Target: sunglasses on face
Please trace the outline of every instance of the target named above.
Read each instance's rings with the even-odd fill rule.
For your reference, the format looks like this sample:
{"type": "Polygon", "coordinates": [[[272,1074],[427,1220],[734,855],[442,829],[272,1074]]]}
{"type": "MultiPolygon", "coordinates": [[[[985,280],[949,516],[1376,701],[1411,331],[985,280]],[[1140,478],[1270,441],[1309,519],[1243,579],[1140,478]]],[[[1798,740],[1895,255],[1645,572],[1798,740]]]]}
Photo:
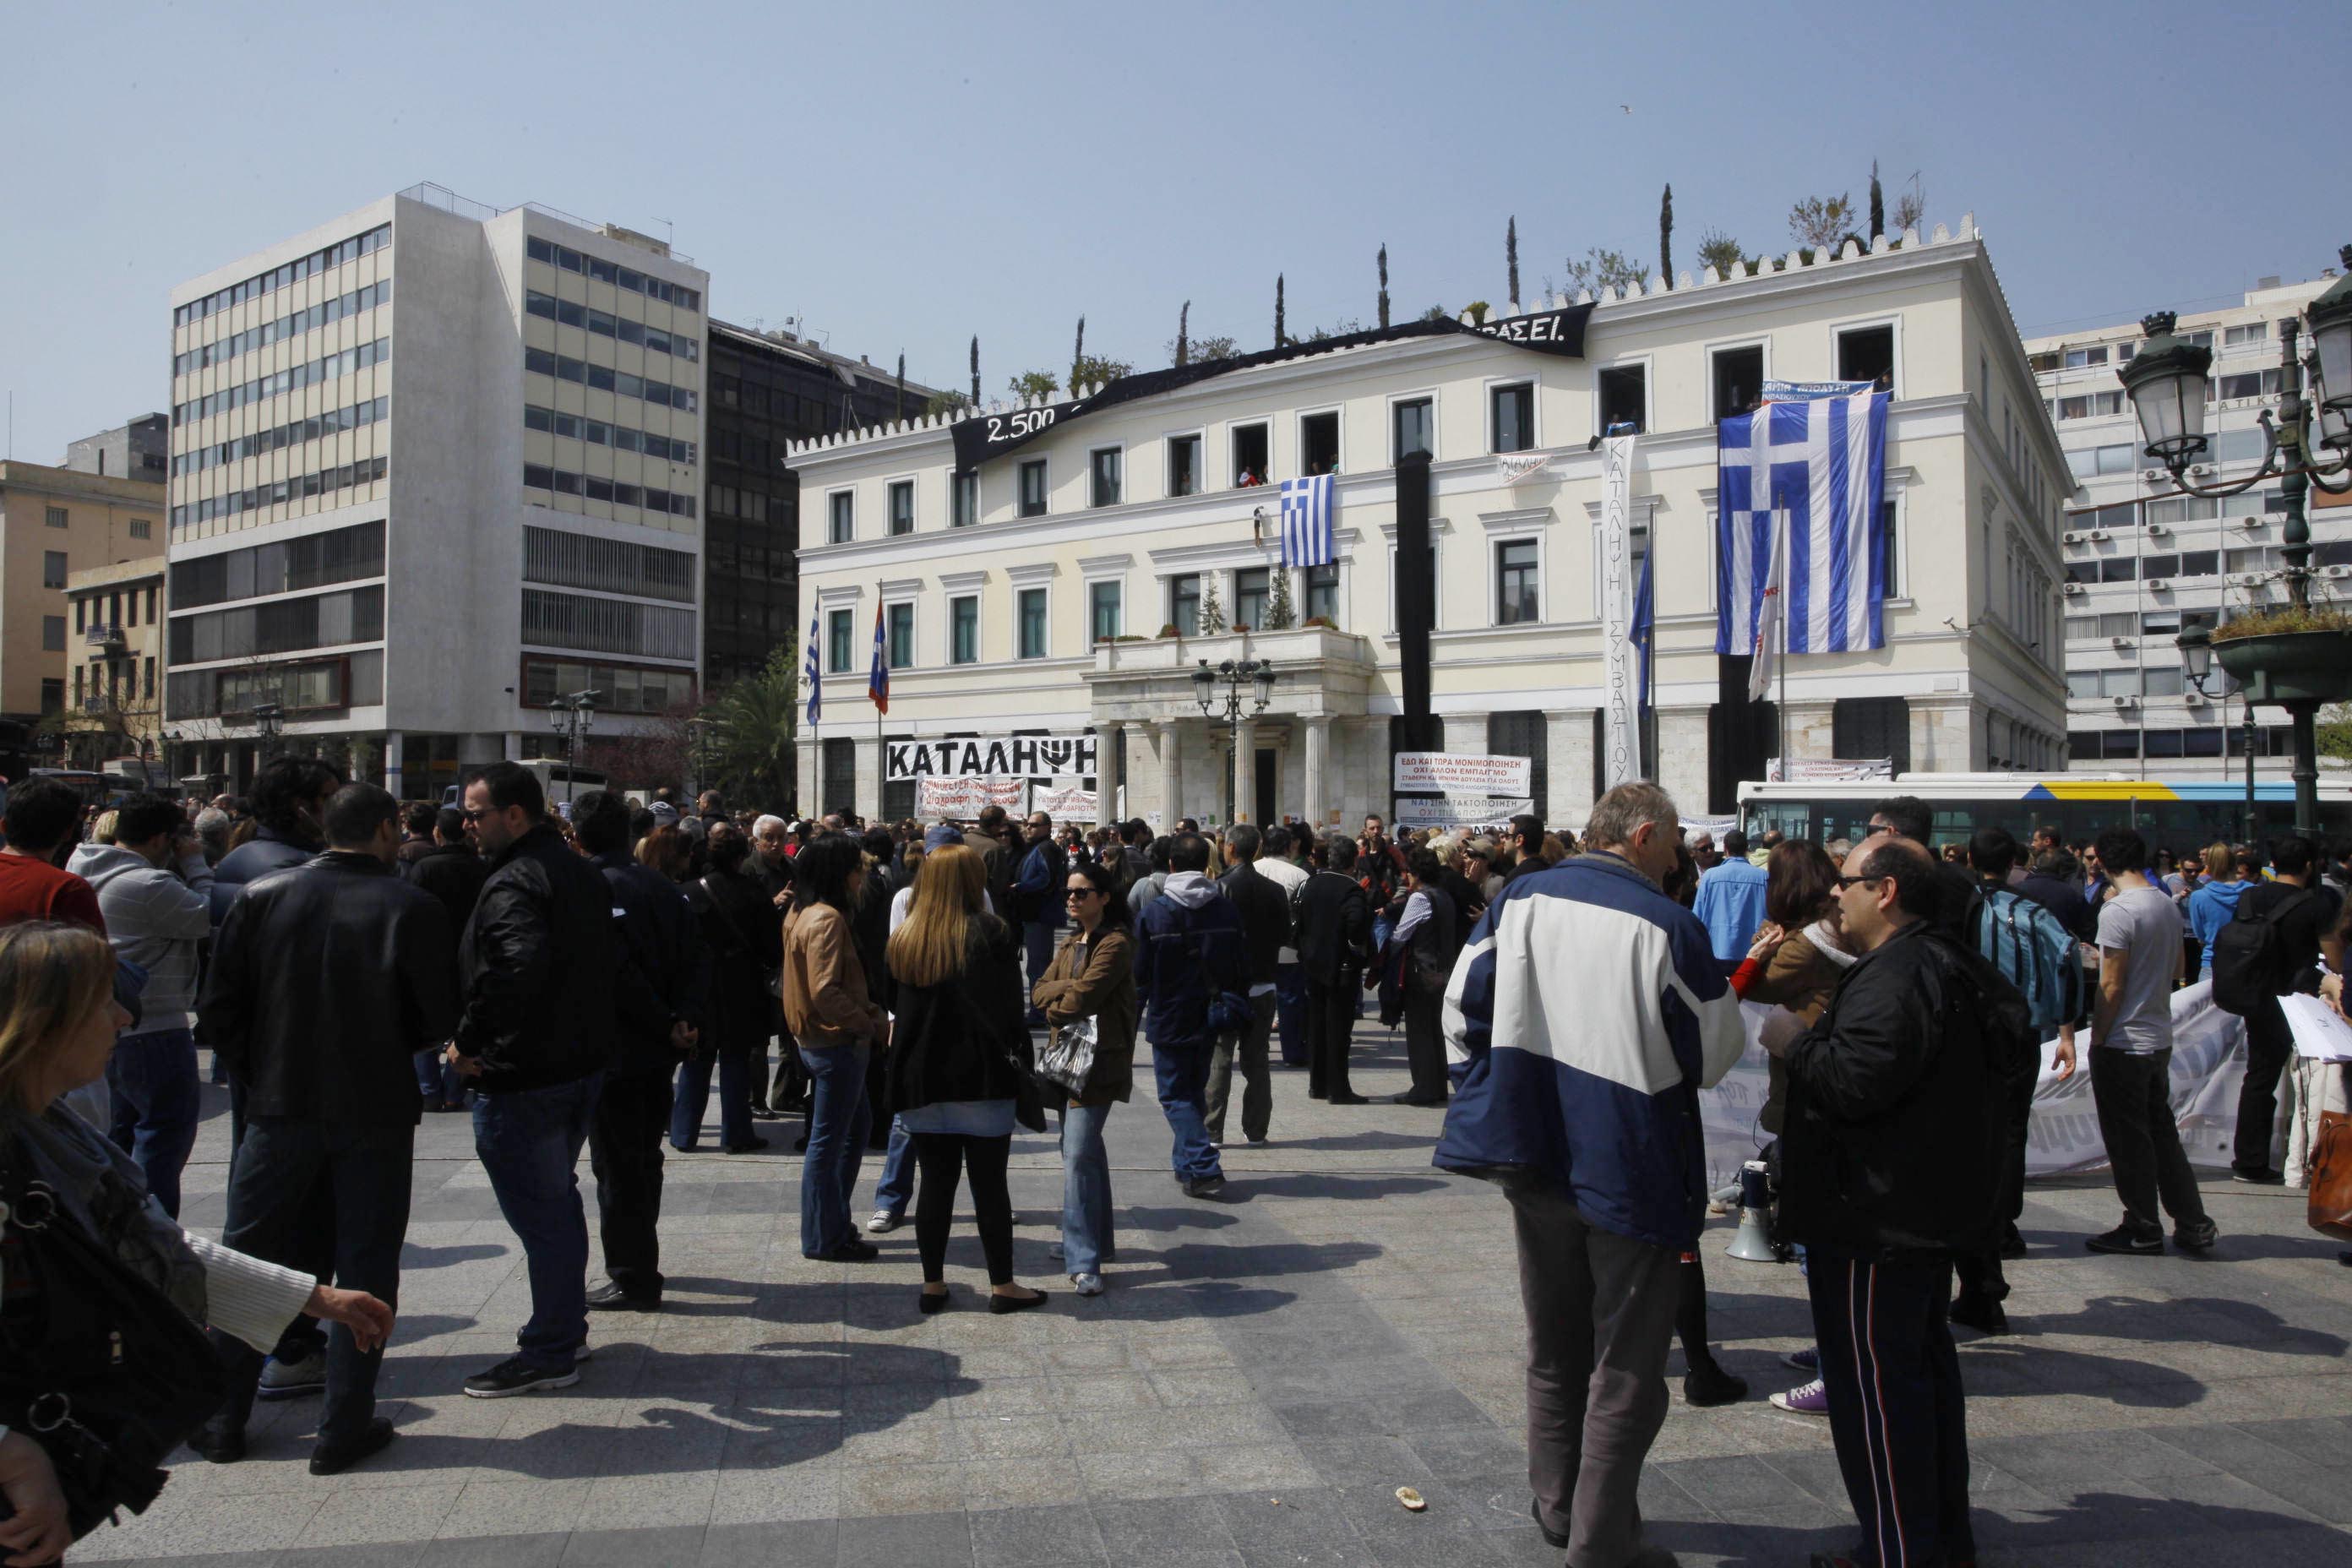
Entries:
{"type": "Polygon", "coordinates": [[[1840,875],[1835,881],[1840,892],[1854,885],[1874,885],[1885,879],[1885,878],[1875,878],[1861,876],[1847,876],[1840,875]]]}
{"type": "Polygon", "coordinates": [[[466,808],[461,811],[462,819],[469,824],[478,822],[491,814],[489,808],[466,808]]]}
{"type": "Polygon", "coordinates": [[[1089,888],[1069,889],[1066,894],[1066,901],[1081,900],[1099,895],[1099,890],[1089,888]]]}

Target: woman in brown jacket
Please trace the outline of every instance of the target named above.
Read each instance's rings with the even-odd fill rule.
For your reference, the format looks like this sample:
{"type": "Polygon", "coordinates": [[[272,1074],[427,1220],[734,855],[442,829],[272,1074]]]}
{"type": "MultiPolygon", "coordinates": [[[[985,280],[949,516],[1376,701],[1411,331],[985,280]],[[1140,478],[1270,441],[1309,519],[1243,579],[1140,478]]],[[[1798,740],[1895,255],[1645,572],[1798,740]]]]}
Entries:
{"type": "Polygon", "coordinates": [[[859,844],[844,835],[831,835],[810,843],[795,860],[794,903],[783,924],[782,1015],[813,1085],[813,1105],[802,1186],[802,1244],[804,1258],[860,1262],[876,1257],[877,1248],[856,1235],[850,1217],[850,1201],[869,1133],[870,1111],[866,1090],[868,1054],[886,1040],[887,1017],[872,1001],[847,918],[866,874],[859,844]]]}
{"type": "MultiPolygon", "coordinates": [[[[1844,950],[1837,925],[1839,867],[1815,842],[1792,838],[1774,847],[1768,859],[1767,921],[1748,957],[1732,977],[1731,985],[1743,1000],[1780,1005],[1800,1016],[1808,1026],[1818,1020],[1844,972],[1857,958],[1844,950]]],[[[1768,1100],[1759,1118],[1764,1130],[1777,1136],[1781,1131],[1787,1080],[1780,1057],[1771,1058],[1768,1100]]]]}
{"type": "Polygon", "coordinates": [[[1066,908],[1074,927],[1033,992],[1032,1004],[1043,1011],[1055,1034],[1085,1018],[1094,1020],[1097,1037],[1093,1065],[1080,1091],[1067,1096],[1061,1116],[1061,1140],[1066,1175],[1062,1241],[1054,1253],[1063,1260],[1079,1296],[1101,1294],[1101,1264],[1115,1258],[1110,1179],[1102,1131],[1112,1103],[1129,1100],[1139,1005],[1129,911],[1118,877],[1099,864],[1072,861],[1066,875],[1066,908]]]}

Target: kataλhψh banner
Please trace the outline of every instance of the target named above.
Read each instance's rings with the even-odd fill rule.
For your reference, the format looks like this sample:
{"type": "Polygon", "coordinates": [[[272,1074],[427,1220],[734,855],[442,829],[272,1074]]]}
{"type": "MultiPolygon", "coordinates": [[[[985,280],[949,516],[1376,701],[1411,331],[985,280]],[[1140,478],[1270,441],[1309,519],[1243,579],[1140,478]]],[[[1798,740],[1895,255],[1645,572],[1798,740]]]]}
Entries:
{"type": "Polygon", "coordinates": [[[1024,779],[1092,776],[1097,771],[1097,738],[1089,733],[1056,735],[1027,735],[929,740],[885,740],[885,778],[893,782],[938,776],[981,775],[1024,779]]]}
{"type": "Polygon", "coordinates": [[[1621,436],[1604,439],[1600,578],[1604,662],[1604,781],[1611,789],[1637,776],[1640,770],[1638,735],[1638,672],[1633,642],[1634,574],[1631,546],[1630,482],[1635,437],[1621,436]]]}

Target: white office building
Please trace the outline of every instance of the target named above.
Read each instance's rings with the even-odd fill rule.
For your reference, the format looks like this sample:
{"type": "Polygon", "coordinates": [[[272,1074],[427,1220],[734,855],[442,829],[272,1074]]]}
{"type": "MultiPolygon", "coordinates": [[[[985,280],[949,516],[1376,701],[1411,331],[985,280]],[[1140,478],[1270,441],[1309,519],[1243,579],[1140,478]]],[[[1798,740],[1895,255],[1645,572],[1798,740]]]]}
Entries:
{"type": "MultiPolygon", "coordinates": [[[[2284,506],[2275,480],[2220,500],[2185,495],[2142,449],[2138,428],[2117,374],[2144,337],[2136,321],[2030,340],[2026,347],[2077,486],[2062,524],[2069,769],[2077,773],[2210,780],[2241,775],[2245,710],[2214,668],[2211,695],[2187,685],[2176,640],[2180,632],[2287,598],[2279,571],[2284,506]]],[[[2257,416],[2278,406],[2279,321],[2293,317],[2333,281],[2333,275],[2291,284],[2266,278],[2236,306],[2179,314],[2176,332],[2213,351],[2206,427],[2211,449],[2189,475],[2193,482],[2225,485],[2257,471],[2266,448],[2257,416]]],[[[2315,598],[2343,595],[2352,575],[2352,508],[2325,506],[2331,498],[2314,489],[2305,499],[2314,543],[2315,598]]],[[[2256,708],[2256,768],[2283,777],[2292,751],[2284,710],[2256,708]]]]}
{"type": "Polygon", "coordinates": [[[2057,635],[2060,507],[2072,486],[1981,238],[1967,223],[1862,251],[1770,262],[1755,277],[1663,279],[1593,306],[1577,353],[1548,353],[1474,331],[1372,335],[1081,407],[984,410],[969,420],[910,421],[800,445],[802,620],[818,623],[824,718],[801,759],[803,801],[898,815],[914,810],[915,785],[886,773],[888,740],[1090,735],[1100,810],[1155,818],[1344,821],[1390,806],[1392,737],[1403,698],[1399,652],[1396,458],[1416,446],[1433,453],[1431,524],[1433,706],[1445,752],[1531,758],[1537,809],[1555,823],[1580,824],[1598,784],[1603,668],[1597,573],[1602,458],[1591,439],[1620,420],[1640,427],[1630,493],[1638,551],[1657,551],[1656,770],[1687,812],[1728,811],[1738,779],[1759,777],[1783,715],[1744,700],[1746,661],[1716,655],[1717,416],[1748,407],[1765,380],[1885,379],[1891,389],[1884,497],[1890,547],[1884,648],[1794,658],[1786,682],[1785,726],[1791,756],[1895,758],[1901,768],[2052,770],[2063,766],[2063,697],[2057,635]],[[1336,470],[1337,563],[1284,582],[1301,625],[1268,630],[1279,574],[1276,490],[1245,482],[1336,470]],[[1238,657],[1271,659],[1278,670],[1269,707],[1239,727],[1202,717],[1190,672],[1238,657]],[[891,680],[887,719],[866,698],[877,605],[891,680]],[[1031,433],[990,443],[972,430],[1031,433]]]}
{"type": "Polygon", "coordinates": [[[464,764],[539,753],[551,743],[545,706],[552,696],[598,689],[597,731],[627,731],[694,696],[698,681],[706,274],[658,240],[530,205],[496,209],[419,185],[225,265],[173,290],[167,727],[175,772],[248,779],[260,748],[257,707],[283,713],[282,748],[326,753],[408,798],[436,796],[464,764]]]}

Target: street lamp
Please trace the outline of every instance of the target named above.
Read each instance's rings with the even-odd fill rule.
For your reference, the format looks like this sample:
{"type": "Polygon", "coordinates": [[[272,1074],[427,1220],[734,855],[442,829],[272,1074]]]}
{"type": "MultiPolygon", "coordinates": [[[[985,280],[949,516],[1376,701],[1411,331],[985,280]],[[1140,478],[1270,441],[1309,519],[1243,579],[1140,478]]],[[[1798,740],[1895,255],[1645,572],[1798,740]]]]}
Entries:
{"type": "MultiPolygon", "coordinates": [[[[2286,708],[2292,722],[2296,834],[2311,837],[2318,831],[2315,713],[2323,703],[2352,698],[2352,632],[2310,617],[2311,546],[2305,497],[2313,485],[2332,495],[2351,492],[2352,476],[2352,454],[2319,463],[2312,453],[2314,407],[2303,395],[2303,373],[2313,372],[2321,446],[2341,450],[2352,445],[2352,270],[2305,308],[2314,347],[2306,361],[2296,350],[2304,323],[2293,316],[2280,321],[2279,407],[2259,416],[2266,447],[2255,471],[2236,482],[2200,484],[2186,476],[2189,466],[2210,448],[2203,428],[2211,350],[2174,334],[2175,315],[2160,310],[2142,319],[2147,341],[2117,375],[2133,404],[2147,454],[2164,466],[2179,492],[2215,500],[2235,496],[2275,477],[2283,504],[2282,553],[2291,607],[2282,627],[2214,640],[2209,632],[2184,633],[2178,640],[2190,675],[2214,658],[2242,684],[2251,733],[2252,706],[2257,700],[2286,708]]],[[[2352,245],[2338,254],[2352,269],[2352,245]]]]}
{"type": "Polygon", "coordinates": [[[1276,669],[1271,660],[1226,659],[1213,668],[1205,659],[1199,661],[1192,674],[1196,701],[1204,716],[1213,721],[1221,716],[1228,725],[1234,766],[1234,818],[1240,816],[1242,752],[1240,732],[1241,723],[1265,710],[1271,701],[1276,682],[1276,669]],[[1224,686],[1220,714],[1220,681],[1224,686]]]}
{"type": "MultiPolygon", "coordinates": [[[[2213,651],[2210,630],[2200,627],[2183,632],[2176,640],[2181,653],[2184,679],[2193,689],[2222,703],[2225,720],[2228,697],[2235,690],[2243,700],[2244,693],[2224,670],[2221,672],[2218,689],[2207,684],[2213,674],[2213,651]]],[[[2242,832],[2245,844],[2256,844],[2260,833],[2255,788],[2255,760],[2258,733],[2252,700],[2244,700],[2242,751],[2244,758],[2245,788],[2242,832]]]]}
{"type": "Polygon", "coordinates": [[[546,707],[551,730],[562,742],[566,763],[565,800],[568,805],[573,798],[577,753],[583,735],[593,729],[594,704],[601,692],[595,689],[586,689],[551,700],[546,707]]]}
{"type": "Polygon", "coordinates": [[[274,753],[277,741],[284,731],[285,716],[282,707],[275,702],[264,702],[254,705],[252,713],[259,736],[259,748],[262,760],[268,762],[274,753]]]}

